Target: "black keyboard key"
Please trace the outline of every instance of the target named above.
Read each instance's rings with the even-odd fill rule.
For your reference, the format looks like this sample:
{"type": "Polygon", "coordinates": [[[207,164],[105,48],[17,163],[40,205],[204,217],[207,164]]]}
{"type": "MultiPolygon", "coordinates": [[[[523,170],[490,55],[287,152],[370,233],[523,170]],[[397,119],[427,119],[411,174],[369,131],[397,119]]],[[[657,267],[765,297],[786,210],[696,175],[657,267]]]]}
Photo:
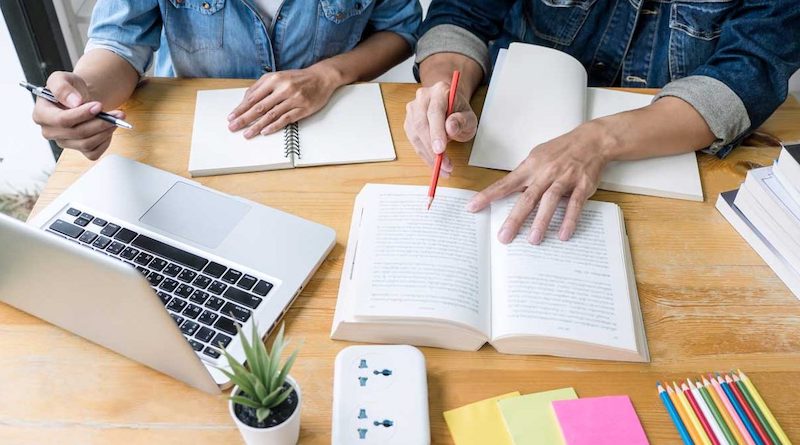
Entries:
{"type": "Polygon", "coordinates": [[[167,263],[166,261],[160,258],[155,258],[150,262],[151,263],[147,266],[153,270],[160,272],[161,271],[166,267],[167,263]]]}
{"type": "Polygon", "coordinates": [[[88,231],[84,231],[84,233],[79,237],[79,241],[80,241],[86,244],[90,244],[97,238],[97,234],[88,231]]]}
{"type": "Polygon", "coordinates": [[[156,293],[164,305],[166,305],[172,297],[168,294],[164,292],[160,292],[160,291],[156,293]]]}
{"type": "Polygon", "coordinates": [[[202,310],[203,309],[198,306],[193,304],[189,304],[189,306],[181,313],[186,317],[191,319],[195,319],[201,314],[202,310]]]}
{"type": "Polygon", "coordinates": [[[206,259],[151,238],[144,235],[140,235],[133,241],[132,245],[156,254],[169,260],[191,268],[199,272],[209,262],[206,259]]]}
{"type": "Polygon", "coordinates": [[[236,286],[245,290],[249,290],[253,288],[253,287],[256,283],[257,279],[256,278],[249,275],[244,275],[239,281],[236,286]]]}
{"type": "Polygon", "coordinates": [[[211,343],[213,346],[220,347],[223,349],[227,347],[230,343],[232,339],[232,338],[225,335],[221,333],[218,333],[212,341],[211,343]]]}
{"type": "Polygon", "coordinates": [[[149,282],[151,286],[156,287],[160,285],[164,278],[164,276],[156,272],[150,272],[150,273],[147,277],[149,282]]]}
{"type": "Polygon", "coordinates": [[[121,227],[117,225],[112,223],[110,223],[104,227],[101,231],[101,235],[103,235],[109,237],[113,237],[117,232],[120,228],[121,227]]]}
{"type": "Polygon", "coordinates": [[[209,295],[208,293],[201,290],[195,290],[189,298],[189,300],[193,302],[198,304],[202,304],[208,299],[209,295]]]}
{"type": "Polygon", "coordinates": [[[95,219],[91,222],[94,224],[100,227],[104,227],[107,223],[107,221],[100,218],[93,218],[95,219]]]}
{"type": "Polygon", "coordinates": [[[125,245],[116,241],[112,241],[106,250],[106,251],[115,255],[118,255],[125,247],[125,245]]]}
{"type": "Polygon", "coordinates": [[[236,270],[232,269],[231,269],[226,272],[222,278],[222,280],[227,282],[231,284],[235,284],[241,277],[242,273],[236,270]]]}
{"type": "Polygon", "coordinates": [[[181,330],[185,335],[190,336],[194,335],[197,330],[200,326],[195,322],[190,320],[186,320],[180,327],[181,330]]]}
{"type": "Polygon", "coordinates": [[[74,221],[75,224],[79,226],[84,227],[89,224],[90,220],[86,219],[81,216],[74,221]]]}
{"type": "Polygon", "coordinates": [[[226,267],[222,265],[212,261],[204,268],[203,272],[215,278],[220,278],[225,271],[226,271],[226,267]]]}
{"type": "Polygon", "coordinates": [[[256,309],[262,300],[260,297],[251,294],[238,289],[234,287],[229,287],[225,293],[224,292],[224,297],[235,302],[239,303],[252,309],[256,309]]]}
{"type": "Polygon", "coordinates": [[[169,263],[164,269],[164,274],[175,278],[182,269],[181,267],[172,263],[169,263]]]}
{"type": "Polygon", "coordinates": [[[221,353],[217,350],[210,347],[206,347],[203,352],[206,355],[210,357],[215,359],[220,357],[221,353]]]}
{"type": "Polygon", "coordinates": [[[92,246],[100,249],[104,249],[108,246],[111,241],[108,237],[100,236],[93,242],[92,246]]]}
{"type": "Polygon", "coordinates": [[[94,216],[86,212],[82,212],[80,216],[80,217],[85,219],[91,222],[94,218],[94,216]]]}
{"type": "Polygon", "coordinates": [[[270,283],[263,280],[260,280],[253,289],[253,292],[261,296],[266,296],[268,292],[272,289],[273,285],[270,283]]]}
{"type": "Polygon", "coordinates": [[[191,339],[188,340],[192,347],[195,351],[200,352],[202,349],[203,351],[204,346],[203,344],[195,340],[191,339]]]}
{"type": "Polygon", "coordinates": [[[184,318],[179,316],[179,315],[172,313],[170,313],[170,315],[173,319],[179,326],[183,323],[184,319],[184,318]]]}
{"type": "Polygon", "coordinates": [[[170,278],[166,278],[161,285],[160,288],[166,291],[167,292],[171,292],[175,290],[179,283],[176,281],[170,278]]]}
{"type": "Polygon", "coordinates": [[[194,289],[190,286],[184,284],[180,284],[175,291],[175,294],[185,298],[189,298],[194,291],[194,289]]]}
{"type": "Polygon", "coordinates": [[[213,310],[218,310],[222,307],[225,302],[222,298],[211,296],[206,303],[205,306],[213,310]]]}
{"type": "Polygon", "coordinates": [[[135,263],[145,266],[149,264],[153,259],[154,257],[151,255],[145,252],[141,252],[134,260],[135,263]]]}
{"type": "Polygon", "coordinates": [[[219,317],[214,326],[216,328],[231,335],[236,335],[237,333],[236,323],[232,320],[226,317],[219,317]]]}
{"type": "Polygon", "coordinates": [[[198,319],[200,322],[206,325],[212,325],[216,320],[218,316],[219,315],[215,313],[207,310],[202,313],[198,319]]]}
{"type": "Polygon", "coordinates": [[[71,216],[79,216],[81,213],[82,212],[74,208],[69,208],[66,213],[71,216]]]}
{"type": "Polygon", "coordinates": [[[141,266],[135,266],[137,270],[141,273],[146,277],[147,277],[150,271],[147,269],[141,266]]]}
{"type": "Polygon", "coordinates": [[[127,244],[131,242],[137,235],[137,233],[133,231],[126,228],[122,228],[114,237],[115,239],[127,244]]]}
{"type": "Polygon", "coordinates": [[[192,284],[196,287],[200,288],[201,289],[205,289],[208,287],[212,280],[209,278],[203,275],[199,275],[193,282],[192,284]]]}
{"type": "Polygon", "coordinates": [[[137,256],[139,252],[140,251],[131,247],[126,247],[119,256],[123,258],[123,259],[130,260],[131,260],[137,256]]]}
{"type": "Polygon", "coordinates": [[[214,281],[208,288],[209,292],[210,292],[216,295],[220,295],[227,287],[227,285],[218,281],[214,281]]]}
{"type": "Polygon", "coordinates": [[[184,269],[178,276],[177,278],[181,281],[188,283],[189,283],[196,277],[197,273],[193,271],[188,269],[184,269]]]}
{"type": "Polygon", "coordinates": [[[173,298],[167,306],[167,309],[179,313],[186,307],[187,303],[187,302],[179,298],[173,298]]]}
{"type": "Polygon", "coordinates": [[[82,228],[66,222],[62,220],[58,219],[50,226],[50,229],[56,232],[71,238],[75,239],[79,237],[84,231],[82,228]]]}
{"type": "Polygon", "coordinates": [[[209,328],[205,327],[200,327],[195,336],[199,340],[203,342],[207,343],[215,336],[215,331],[209,328]]]}
{"type": "Polygon", "coordinates": [[[226,303],[220,311],[223,314],[231,317],[243,323],[247,321],[250,317],[251,311],[235,304],[231,303],[226,303]]]}

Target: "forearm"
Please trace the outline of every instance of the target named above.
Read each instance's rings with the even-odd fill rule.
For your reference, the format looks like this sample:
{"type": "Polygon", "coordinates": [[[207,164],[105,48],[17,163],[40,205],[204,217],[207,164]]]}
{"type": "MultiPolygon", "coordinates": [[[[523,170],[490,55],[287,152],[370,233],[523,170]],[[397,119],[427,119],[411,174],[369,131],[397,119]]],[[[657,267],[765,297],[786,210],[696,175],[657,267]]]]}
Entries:
{"type": "Polygon", "coordinates": [[[420,64],[419,69],[420,79],[423,85],[428,87],[440,81],[449,83],[455,70],[460,71],[459,90],[466,98],[470,98],[482,81],[483,75],[483,71],[479,64],[472,59],[463,55],[455,53],[437,53],[428,57],[420,64]]]}
{"type": "Polygon", "coordinates": [[[73,72],[81,77],[86,83],[92,97],[82,99],[87,100],[95,100],[102,103],[104,109],[109,110],[116,108],[130,97],[139,81],[139,76],[136,70],[124,59],[105,49],[95,49],[88,52],[81,57],[74,68],[73,72]]]}
{"type": "Polygon", "coordinates": [[[393,32],[384,31],[373,34],[350,51],[321,61],[310,67],[310,69],[324,71],[327,78],[335,83],[337,87],[359,81],[368,81],[374,79],[405,59],[411,54],[411,49],[405,39],[393,32]]]}

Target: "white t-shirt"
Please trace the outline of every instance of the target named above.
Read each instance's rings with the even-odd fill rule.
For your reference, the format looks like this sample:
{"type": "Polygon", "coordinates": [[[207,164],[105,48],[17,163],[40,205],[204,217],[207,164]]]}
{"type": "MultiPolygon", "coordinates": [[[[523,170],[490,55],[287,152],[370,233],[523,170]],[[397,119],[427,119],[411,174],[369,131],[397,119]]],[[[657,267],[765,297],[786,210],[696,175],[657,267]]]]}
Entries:
{"type": "Polygon", "coordinates": [[[255,0],[254,2],[257,9],[261,17],[268,29],[271,29],[272,25],[272,22],[276,15],[283,1],[284,0],[255,0]]]}

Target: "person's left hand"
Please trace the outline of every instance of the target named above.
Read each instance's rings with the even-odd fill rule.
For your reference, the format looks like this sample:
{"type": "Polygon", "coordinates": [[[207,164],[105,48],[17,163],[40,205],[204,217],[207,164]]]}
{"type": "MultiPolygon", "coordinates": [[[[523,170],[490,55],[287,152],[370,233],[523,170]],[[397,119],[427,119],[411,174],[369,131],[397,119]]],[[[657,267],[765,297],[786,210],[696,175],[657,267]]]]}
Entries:
{"type": "Polygon", "coordinates": [[[236,131],[248,127],[244,133],[244,137],[250,139],[259,134],[265,135],[273,133],[318,111],[327,103],[333,93],[339,85],[321,67],[313,66],[305,69],[281,71],[265,74],[247,90],[242,101],[228,117],[230,131],[236,131]]]}

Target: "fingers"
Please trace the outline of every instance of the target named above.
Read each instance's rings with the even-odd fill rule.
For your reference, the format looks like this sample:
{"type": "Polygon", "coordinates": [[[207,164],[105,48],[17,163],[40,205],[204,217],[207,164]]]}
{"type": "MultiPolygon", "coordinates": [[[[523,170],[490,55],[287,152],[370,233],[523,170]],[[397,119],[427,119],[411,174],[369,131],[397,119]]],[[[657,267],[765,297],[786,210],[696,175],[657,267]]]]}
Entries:
{"type": "Polygon", "coordinates": [[[47,87],[60,102],[69,108],[73,108],[77,107],[90,97],[85,81],[79,76],[73,73],[61,71],[58,71],[51,74],[47,81],[47,87]]]}
{"type": "MultiPolygon", "coordinates": [[[[270,94],[273,90],[273,74],[263,76],[246,90],[241,102],[227,117],[228,121],[232,123],[243,114],[252,108],[270,94]]],[[[236,129],[231,129],[231,131],[235,131],[245,126],[254,119],[245,123],[241,122],[236,125],[236,129]]],[[[267,107],[265,111],[269,109],[267,107]]]]}
{"type": "Polygon", "coordinates": [[[297,107],[286,101],[273,108],[275,118],[266,115],[252,126],[248,131],[253,131],[253,135],[259,134],[266,135],[274,133],[282,129],[288,125],[302,119],[309,114],[302,109],[297,107]]]}
{"type": "Polygon", "coordinates": [[[514,170],[504,177],[491,185],[474,196],[467,205],[467,210],[471,212],[476,212],[481,210],[487,206],[493,201],[503,198],[516,191],[521,191],[524,187],[524,177],[519,170],[514,170]]]}
{"type": "Polygon", "coordinates": [[[543,187],[533,185],[527,188],[520,196],[502,226],[498,234],[498,240],[504,244],[508,244],[514,239],[529,215],[534,211],[543,191],[543,187]]]}
{"type": "Polygon", "coordinates": [[[427,114],[427,104],[429,100],[426,94],[420,92],[421,88],[417,93],[417,98],[406,106],[406,118],[404,124],[404,129],[409,140],[414,148],[416,153],[425,161],[428,166],[433,166],[434,162],[434,154],[430,146],[430,129],[428,125],[427,114]]]}
{"type": "MultiPolygon", "coordinates": [[[[230,122],[228,128],[232,131],[236,131],[244,128],[263,117],[267,117],[271,122],[280,117],[274,112],[274,107],[285,100],[285,95],[274,91],[265,96],[259,96],[258,101],[253,104],[253,106],[248,109],[242,114],[230,122]]],[[[250,137],[255,136],[259,131],[254,131],[250,137]]]]}
{"type": "Polygon", "coordinates": [[[582,208],[591,194],[584,188],[576,188],[573,192],[566,207],[565,214],[559,233],[559,239],[562,241],[566,241],[570,239],[576,230],[577,224],[581,214],[582,208]]]}
{"type": "Polygon", "coordinates": [[[565,187],[558,182],[553,182],[547,190],[542,196],[527,239],[531,244],[538,245],[543,240],[550,222],[554,214],[565,191],[565,187]]]}
{"type": "MultiPolygon", "coordinates": [[[[442,94],[442,91],[435,91],[431,95],[425,115],[429,131],[430,146],[434,154],[444,153],[448,139],[445,127],[445,122],[448,103],[447,95],[442,94]]],[[[442,88],[433,87],[436,89],[442,90],[442,88]]]]}
{"type": "Polygon", "coordinates": [[[63,148],[74,149],[80,151],[90,160],[95,160],[99,158],[108,146],[110,143],[113,132],[117,129],[113,127],[92,136],[88,138],[75,140],[71,139],[56,140],[56,143],[63,148]]]}
{"type": "Polygon", "coordinates": [[[446,130],[448,138],[461,142],[465,142],[470,140],[475,136],[477,129],[477,118],[474,112],[470,109],[466,111],[455,112],[448,117],[446,123],[446,130]]]}

